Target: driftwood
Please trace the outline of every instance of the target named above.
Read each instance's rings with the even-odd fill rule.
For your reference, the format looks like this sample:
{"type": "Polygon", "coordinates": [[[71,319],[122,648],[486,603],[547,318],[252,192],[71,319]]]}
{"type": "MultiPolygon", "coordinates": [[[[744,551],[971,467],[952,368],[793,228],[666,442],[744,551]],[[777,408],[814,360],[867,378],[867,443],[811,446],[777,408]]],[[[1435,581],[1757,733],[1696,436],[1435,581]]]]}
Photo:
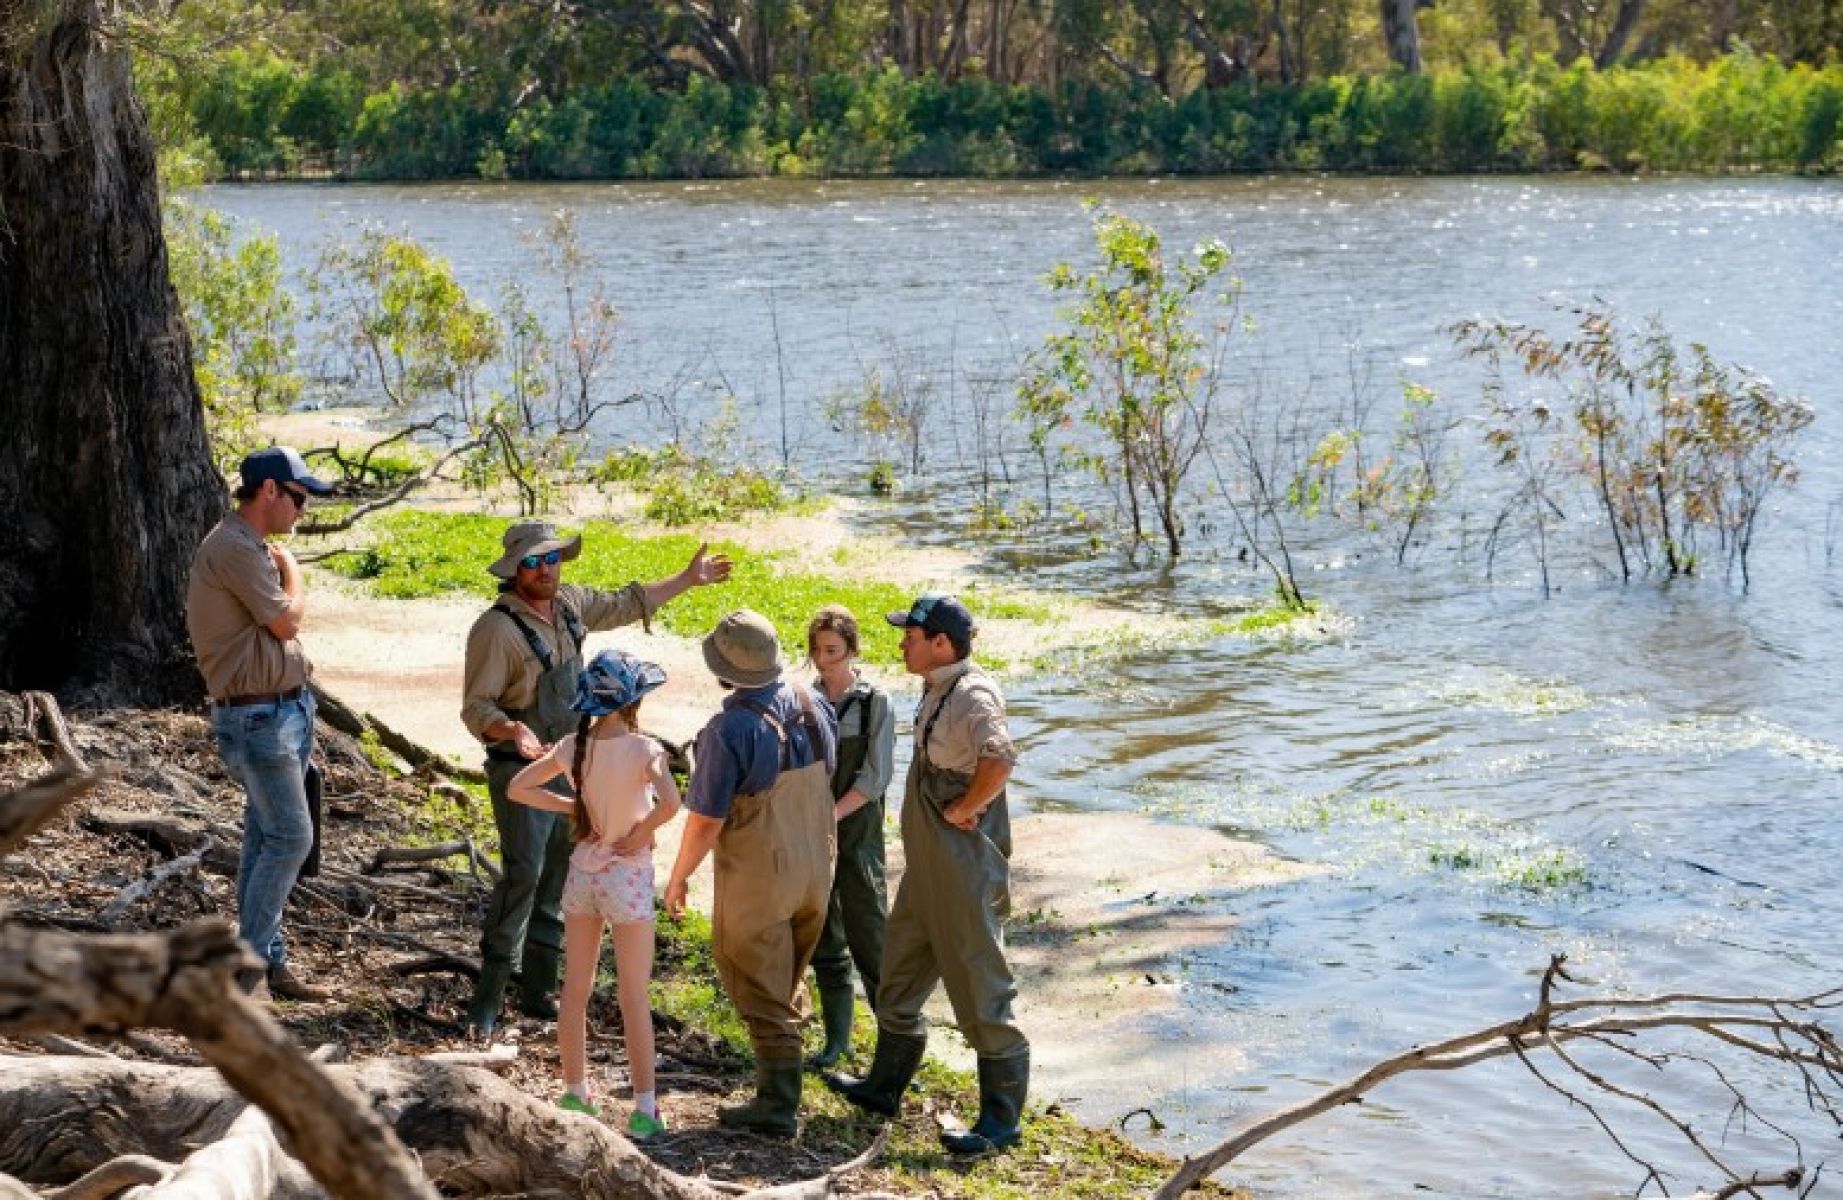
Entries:
{"type": "MultiPolygon", "coordinates": [[[[615,1130],[592,1118],[565,1112],[526,1095],[487,1071],[413,1058],[390,1058],[325,1069],[324,1073],[394,1125],[394,1136],[416,1152],[429,1176],[448,1190],[474,1196],[553,1192],[592,1196],[640,1196],[679,1200],[713,1200],[724,1193],[656,1166],[615,1130]]],[[[112,1063],[84,1058],[0,1058],[0,1132],[0,1159],[0,1169],[31,1183],[53,1182],[128,1152],[169,1160],[195,1142],[218,1143],[244,1112],[242,1102],[211,1071],[125,1061],[112,1063]],[[57,1139],[42,1136],[48,1127],[60,1130],[57,1139]]],[[[400,1194],[376,1187],[332,1195],[394,1196],[400,1194]]]]}
{"type": "Polygon", "coordinates": [[[1638,1195],[1652,1185],[1662,1187],[1669,1172],[1631,1152],[1601,1107],[1611,1101],[1623,1102],[1670,1126],[1698,1161],[1721,1174],[1726,1183],[1711,1196],[1755,1194],[1763,1187],[1797,1188],[1807,1173],[1799,1140],[1762,1116],[1712,1060],[1680,1050],[1646,1051],[1637,1039],[1662,1030],[1682,1030],[1708,1040],[1717,1049],[1736,1051],[1777,1065],[1798,1079],[1809,1104],[1843,1132],[1843,1047],[1819,1019],[1843,1008],[1843,987],[1796,998],[1683,994],[1555,1000],[1556,984],[1570,979],[1558,954],[1544,973],[1538,1007],[1519,1018],[1413,1049],[1377,1063],[1354,1078],[1295,1105],[1247,1122],[1211,1150],[1187,1159],[1155,1195],[1156,1200],[1175,1199],[1271,1136],[1362,1097],[1389,1079],[1411,1072],[1453,1070],[1513,1055],[1543,1085],[1583,1107],[1642,1175],[1638,1195]],[[1578,1049],[1600,1048],[1650,1068],[1704,1067],[1729,1094],[1733,1114],[1782,1135],[1795,1165],[1777,1172],[1743,1172],[1691,1125],[1649,1094],[1628,1087],[1583,1063],[1578,1049]]]}
{"type": "Polygon", "coordinates": [[[0,802],[0,857],[4,857],[21,844],[34,832],[52,819],[67,806],[96,786],[101,777],[96,773],[61,768],[24,787],[13,791],[0,802]]]}
{"type": "Polygon", "coordinates": [[[96,918],[105,925],[116,924],[134,904],[155,891],[173,875],[198,870],[204,858],[217,846],[216,839],[208,835],[202,845],[185,855],[172,859],[151,871],[146,877],[121,889],[96,918]]]}

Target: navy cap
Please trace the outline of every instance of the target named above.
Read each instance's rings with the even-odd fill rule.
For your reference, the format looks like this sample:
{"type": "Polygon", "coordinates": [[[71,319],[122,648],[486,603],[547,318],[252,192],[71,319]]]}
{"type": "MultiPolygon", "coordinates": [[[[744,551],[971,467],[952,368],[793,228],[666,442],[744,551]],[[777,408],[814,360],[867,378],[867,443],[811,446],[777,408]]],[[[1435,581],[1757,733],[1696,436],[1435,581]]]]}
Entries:
{"type": "Polygon", "coordinates": [[[311,494],[323,496],[331,494],[333,488],[309,472],[299,453],[291,447],[274,446],[248,454],[242,461],[239,471],[243,485],[253,487],[266,480],[274,480],[280,483],[299,483],[311,494]]]}
{"type": "Polygon", "coordinates": [[[908,610],[886,613],[886,621],[897,628],[919,627],[928,635],[944,634],[955,640],[970,641],[976,630],[973,616],[963,603],[952,595],[929,593],[918,597],[908,610]]]}

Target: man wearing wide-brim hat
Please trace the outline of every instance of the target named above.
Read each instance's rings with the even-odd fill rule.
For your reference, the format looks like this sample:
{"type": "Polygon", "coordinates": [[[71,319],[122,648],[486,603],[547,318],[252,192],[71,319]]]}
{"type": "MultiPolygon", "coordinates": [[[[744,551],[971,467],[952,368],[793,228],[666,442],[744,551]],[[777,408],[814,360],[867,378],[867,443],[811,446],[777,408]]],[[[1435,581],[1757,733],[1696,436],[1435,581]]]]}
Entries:
{"type": "Polygon", "coordinates": [[[825,696],[785,681],[777,633],[765,616],[743,608],[724,617],[702,643],[706,664],[731,694],[698,737],[684,833],[664,898],[674,917],[684,912],[689,879],[714,847],[716,855],[712,950],[725,991],[748,1030],[756,1058],[756,1094],[748,1103],[718,1108],[721,1124],[779,1136],[795,1135],[804,1066],[801,1028],[809,1014],[804,978],[827,918],[837,841],[830,779],[836,762],[837,719],[825,696]]]}
{"type": "Polygon", "coordinates": [[[901,809],[905,871],[887,921],[882,969],[875,1007],[879,1029],[872,1065],[867,1076],[826,1075],[826,1083],[856,1105],[881,1116],[894,1116],[925,1052],[927,1028],[922,1009],[938,984],[945,986],[958,1026],[977,1057],[981,1112],[965,1133],[942,1133],[942,1143],[954,1153],[984,1154],[1016,1144],[1029,1081],[1029,1043],[1012,1015],[1017,986],[1004,954],[1002,923],[1008,913],[1010,836],[1005,788],[1018,755],[1007,729],[1004,699],[995,682],[970,659],[976,626],[971,612],[953,595],[923,594],[908,609],[888,614],[888,623],[902,629],[904,666],[925,682],[914,725],[915,745],[901,809]]]}
{"type": "Polygon", "coordinates": [[[587,633],[649,620],[660,607],[689,588],[722,582],[730,576],[730,560],[700,548],[681,572],[652,584],[631,583],[612,593],[561,582],[562,565],[581,555],[580,536],[563,537],[551,522],[526,518],[512,523],[502,537],[502,554],[486,569],[500,580],[498,598],[470,629],[465,655],[462,720],[486,748],[486,773],[504,869],[489,898],[481,944],[482,969],[466,1017],[471,1028],[490,1033],[497,1022],[505,989],[517,967],[520,1011],[541,1019],[556,1019],[554,999],[564,942],[560,903],[571,847],[568,820],[507,800],[506,787],[526,762],[540,757],[554,741],[575,728],[576,715],[569,707],[582,666],[581,646],[587,633]]]}

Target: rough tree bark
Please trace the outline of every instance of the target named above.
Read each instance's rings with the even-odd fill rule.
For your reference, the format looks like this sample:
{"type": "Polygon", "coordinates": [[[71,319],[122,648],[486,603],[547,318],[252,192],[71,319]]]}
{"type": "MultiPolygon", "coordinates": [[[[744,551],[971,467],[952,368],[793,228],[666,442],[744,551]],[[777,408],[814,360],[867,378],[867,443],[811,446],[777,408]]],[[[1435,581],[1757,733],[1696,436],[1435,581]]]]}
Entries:
{"type": "Polygon", "coordinates": [[[190,664],[183,619],[183,593],[192,550],[225,508],[224,487],[212,464],[182,311],[169,281],[151,137],[132,85],[128,48],[112,38],[116,0],[54,0],[50,3],[0,5],[0,423],[7,431],[0,447],[0,577],[0,685],[111,699],[174,702],[196,699],[202,686],[190,664]]]}

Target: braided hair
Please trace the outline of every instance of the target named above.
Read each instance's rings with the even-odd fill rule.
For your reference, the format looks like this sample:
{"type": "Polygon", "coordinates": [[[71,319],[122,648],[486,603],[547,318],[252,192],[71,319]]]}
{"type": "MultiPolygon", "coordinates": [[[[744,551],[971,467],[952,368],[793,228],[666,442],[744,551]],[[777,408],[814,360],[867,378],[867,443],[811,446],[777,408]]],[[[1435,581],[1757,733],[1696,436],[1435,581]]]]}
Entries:
{"type": "MultiPolygon", "coordinates": [[[[578,722],[571,774],[574,796],[571,818],[571,831],[573,840],[579,842],[591,840],[595,837],[593,822],[584,798],[584,785],[591,728],[600,719],[584,712],[578,722]]],[[[642,701],[638,699],[617,711],[629,731],[639,732],[638,715],[642,701]]]]}

